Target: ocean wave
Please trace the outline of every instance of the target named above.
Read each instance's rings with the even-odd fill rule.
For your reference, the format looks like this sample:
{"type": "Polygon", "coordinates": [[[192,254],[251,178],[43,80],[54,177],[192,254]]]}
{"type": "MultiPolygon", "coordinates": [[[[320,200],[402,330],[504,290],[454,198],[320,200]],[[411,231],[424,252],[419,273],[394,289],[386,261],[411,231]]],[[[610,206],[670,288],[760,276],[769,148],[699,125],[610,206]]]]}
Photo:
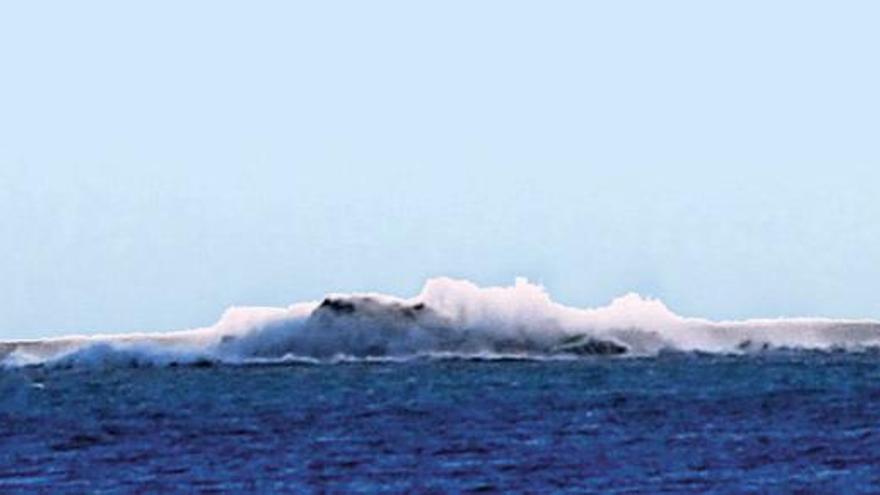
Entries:
{"type": "Polygon", "coordinates": [[[468,281],[445,278],[429,279],[420,294],[410,299],[378,294],[331,294],[319,302],[299,303],[286,308],[231,308],[211,327],[173,332],[83,336],[0,343],[0,365],[7,367],[34,366],[152,366],[230,364],[310,364],[356,362],[392,362],[415,359],[511,360],[536,359],[574,359],[584,357],[655,356],[666,351],[729,354],[749,354],[780,350],[831,351],[860,351],[880,347],[880,321],[815,318],[788,318],[735,321],[716,321],[678,316],[660,301],[630,293],[600,308],[574,308],[554,302],[542,287],[521,279],[506,287],[480,287],[468,281]]]}

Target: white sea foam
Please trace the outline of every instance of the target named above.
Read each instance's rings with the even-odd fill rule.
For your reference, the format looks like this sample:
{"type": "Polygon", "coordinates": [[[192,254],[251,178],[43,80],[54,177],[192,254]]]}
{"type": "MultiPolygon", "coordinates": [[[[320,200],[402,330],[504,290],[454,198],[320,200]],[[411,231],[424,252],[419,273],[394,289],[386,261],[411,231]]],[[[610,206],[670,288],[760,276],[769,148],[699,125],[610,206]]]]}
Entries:
{"type": "Polygon", "coordinates": [[[196,364],[216,362],[241,363],[329,363],[356,360],[395,360],[420,358],[517,359],[565,359],[586,355],[614,355],[651,356],[665,350],[716,353],[748,353],[783,348],[814,350],[860,350],[880,346],[880,322],[869,320],[839,320],[820,318],[805,318],[721,321],[682,317],[669,310],[661,301],[627,293],[604,307],[580,309],[555,303],[541,286],[519,279],[509,287],[480,287],[468,281],[437,277],[428,281],[419,295],[406,299],[379,294],[331,294],[321,302],[298,303],[287,308],[231,308],[211,327],[173,332],[67,337],[24,342],[0,342],[0,363],[5,366],[45,364],[60,366],[92,365],[97,366],[196,364]]]}

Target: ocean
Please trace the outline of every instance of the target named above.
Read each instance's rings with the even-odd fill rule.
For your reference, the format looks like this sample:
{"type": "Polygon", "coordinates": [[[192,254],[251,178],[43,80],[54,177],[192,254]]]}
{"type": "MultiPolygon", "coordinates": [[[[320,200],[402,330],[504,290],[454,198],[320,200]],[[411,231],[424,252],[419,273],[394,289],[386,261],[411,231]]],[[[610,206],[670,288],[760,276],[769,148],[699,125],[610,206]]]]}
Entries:
{"type": "Polygon", "coordinates": [[[0,493],[457,493],[480,492],[559,493],[880,493],[880,321],[810,318],[717,321],[676,315],[660,301],[629,294],[601,308],[573,308],[553,302],[541,287],[519,279],[514,286],[481,288],[465,280],[431,279],[417,297],[404,299],[378,294],[337,294],[284,308],[231,308],[212,326],[174,332],[76,336],[0,343],[0,493]]]}
{"type": "Polygon", "coordinates": [[[654,493],[877,493],[880,489],[880,356],[873,352],[772,351],[741,355],[669,352],[650,357],[504,358],[416,358],[405,360],[347,360],[319,363],[296,361],[254,364],[195,363],[180,365],[20,366],[0,370],[0,493],[654,493]]]}

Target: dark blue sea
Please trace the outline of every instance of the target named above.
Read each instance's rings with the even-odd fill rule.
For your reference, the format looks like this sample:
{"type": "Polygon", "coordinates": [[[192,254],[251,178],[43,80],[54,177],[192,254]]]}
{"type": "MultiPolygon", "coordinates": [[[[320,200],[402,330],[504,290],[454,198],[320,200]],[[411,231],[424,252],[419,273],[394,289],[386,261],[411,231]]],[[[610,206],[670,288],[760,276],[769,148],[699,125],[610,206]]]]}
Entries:
{"type": "Polygon", "coordinates": [[[0,372],[0,493],[494,493],[880,493],[880,356],[875,354],[793,352],[739,357],[677,354],[648,358],[591,358],[557,361],[422,359],[392,363],[363,363],[89,368],[25,367],[0,372]]]}

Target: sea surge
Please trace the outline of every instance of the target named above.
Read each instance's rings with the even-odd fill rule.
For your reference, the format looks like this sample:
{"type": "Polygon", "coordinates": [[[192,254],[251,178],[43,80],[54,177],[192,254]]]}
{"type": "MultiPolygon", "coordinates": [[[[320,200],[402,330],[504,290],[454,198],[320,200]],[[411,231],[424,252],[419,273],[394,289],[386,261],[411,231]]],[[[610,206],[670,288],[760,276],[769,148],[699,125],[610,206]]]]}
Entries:
{"type": "Polygon", "coordinates": [[[60,337],[51,339],[0,342],[0,364],[4,367],[39,366],[156,366],[230,364],[307,364],[404,361],[414,359],[527,360],[579,359],[585,357],[650,357],[666,352],[725,354],[751,354],[782,351],[859,352],[880,348],[880,321],[815,318],[789,318],[731,321],[715,321],[676,315],[660,301],[629,293],[600,308],[575,308],[554,302],[543,287],[521,279],[507,287],[480,287],[468,281],[445,278],[429,279],[419,295],[408,299],[379,294],[330,294],[321,301],[298,303],[285,308],[232,307],[216,323],[208,327],[172,332],[60,337]]]}

